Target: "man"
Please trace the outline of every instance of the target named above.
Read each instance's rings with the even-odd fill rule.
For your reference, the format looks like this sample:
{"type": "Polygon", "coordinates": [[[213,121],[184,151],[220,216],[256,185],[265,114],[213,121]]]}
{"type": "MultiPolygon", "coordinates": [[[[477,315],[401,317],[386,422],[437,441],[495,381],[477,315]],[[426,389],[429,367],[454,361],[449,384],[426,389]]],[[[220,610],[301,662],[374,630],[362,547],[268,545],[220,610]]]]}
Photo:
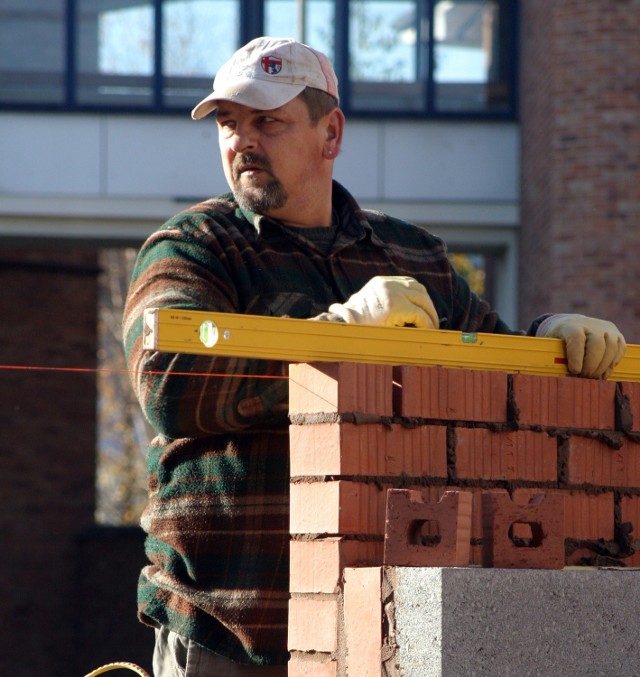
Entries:
{"type": "MultiPolygon", "coordinates": [[[[222,163],[232,193],[204,202],[171,219],[145,243],[140,252],[127,301],[124,318],[125,345],[137,395],[146,414],[158,434],[148,451],[149,503],[143,518],[150,564],[142,572],[139,588],[140,619],[156,627],[155,675],[285,674],[288,589],[288,440],[286,363],[271,361],[151,353],[141,350],[142,314],[146,307],[172,307],[392,326],[514,333],[450,266],[443,243],[424,230],[379,213],[361,209],[345,189],[332,179],[334,161],[342,144],[344,126],[335,74],[325,56],[293,40],[258,38],[235,53],[216,75],[213,92],[195,107],[191,117],[198,119],[215,112],[222,163]]],[[[576,315],[549,315],[536,319],[527,333],[565,338],[570,371],[586,377],[605,378],[622,356],[626,343],[612,323],[576,315]]]]}

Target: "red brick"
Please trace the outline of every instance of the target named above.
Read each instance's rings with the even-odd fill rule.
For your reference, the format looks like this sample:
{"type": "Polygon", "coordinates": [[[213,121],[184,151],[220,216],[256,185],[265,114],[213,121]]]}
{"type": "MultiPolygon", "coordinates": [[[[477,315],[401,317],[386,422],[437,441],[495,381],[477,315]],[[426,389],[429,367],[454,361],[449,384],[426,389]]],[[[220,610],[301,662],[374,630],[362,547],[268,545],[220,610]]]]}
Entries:
{"type": "Polygon", "coordinates": [[[424,501],[421,494],[416,491],[395,489],[387,492],[387,513],[385,529],[384,556],[384,564],[394,566],[465,566],[469,563],[470,555],[472,497],[471,493],[453,490],[445,491],[439,502],[424,501]],[[439,542],[432,544],[423,544],[419,541],[422,534],[421,527],[426,523],[436,526],[431,535],[438,536],[439,542]]]}
{"type": "MultiPolygon", "coordinates": [[[[482,542],[483,532],[482,509],[482,497],[483,489],[474,487],[465,487],[465,490],[471,492],[472,496],[471,544],[470,557],[470,564],[475,565],[482,565],[482,542]]],[[[507,494],[506,490],[503,491],[507,494]]]]}
{"type": "Polygon", "coordinates": [[[331,659],[320,660],[325,657],[320,655],[315,654],[302,654],[304,658],[295,655],[290,658],[287,667],[287,673],[288,677],[337,677],[338,671],[338,663],[331,659]]]}
{"type": "Polygon", "coordinates": [[[483,518],[483,566],[505,568],[536,568],[555,569],[564,567],[564,497],[561,493],[551,494],[539,494],[524,506],[516,504],[503,492],[488,492],[482,494],[483,518]],[[516,525],[529,525],[535,542],[529,547],[519,547],[511,539],[514,534],[512,528],[516,525]]]}
{"type": "MultiPolygon", "coordinates": [[[[622,523],[629,522],[633,525],[633,530],[631,533],[632,538],[637,542],[640,549],[640,496],[623,496],[621,500],[621,519],[622,523]]],[[[640,551],[623,560],[626,566],[636,567],[640,567],[640,551]]]]}
{"type": "Polygon", "coordinates": [[[640,383],[621,382],[620,386],[624,397],[628,398],[629,408],[629,412],[632,418],[629,428],[630,431],[640,431],[640,383]]]}
{"type": "Polygon", "coordinates": [[[289,414],[341,413],[354,412],[383,416],[392,416],[392,367],[385,365],[346,363],[316,363],[312,364],[292,364],[289,369],[289,414]]]}
{"type": "Polygon", "coordinates": [[[557,441],[545,433],[530,431],[515,431],[497,432],[480,428],[456,428],[455,465],[456,476],[461,479],[549,481],[557,481],[557,441]]]}
{"type": "MultiPolygon", "coordinates": [[[[614,536],[614,496],[612,492],[596,494],[588,494],[583,491],[560,489],[545,490],[546,494],[562,493],[565,497],[564,506],[564,527],[565,537],[580,540],[594,540],[598,539],[611,540],[614,536]]],[[[540,493],[540,489],[526,488],[520,488],[512,491],[512,498],[515,504],[524,505],[536,494],[540,493]]]]}
{"type": "Polygon", "coordinates": [[[595,439],[572,436],[567,443],[567,482],[572,485],[579,485],[583,484],[606,487],[640,487],[640,444],[624,438],[621,449],[613,449],[606,444],[595,439]]]}
{"type": "Polygon", "coordinates": [[[395,424],[389,427],[380,424],[322,423],[324,424],[290,425],[291,476],[353,475],[396,476],[403,474],[417,477],[426,476],[443,478],[447,477],[446,444],[446,429],[442,426],[422,426],[409,429],[395,424]]]}
{"type": "Polygon", "coordinates": [[[382,616],[381,591],[382,571],[380,567],[373,568],[347,568],[344,572],[344,618],[346,653],[346,674],[360,677],[381,675],[382,655],[382,616]]]}
{"type": "Polygon", "coordinates": [[[288,647],[289,651],[308,651],[332,653],[337,649],[338,616],[338,596],[317,596],[317,597],[293,595],[289,602],[288,647]]]}
{"type": "Polygon", "coordinates": [[[341,480],[325,482],[296,482],[291,484],[290,511],[290,531],[294,534],[316,534],[339,535],[372,534],[382,535],[384,531],[385,493],[382,488],[372,483],[368,484],[341,480]]]}
{"type": "Polygon", "coordinates": [[[501,372],[477,371],[436,367],[426,367],[402,366],[394,370],[395,379],[401,386],[396,395],[396,413],[403,416],[465,421],[504,422],[507,417],[507,375],[501,372]]]}
{"type": "Polygon", "coordinates": [[[337,661],[329,659],[321,660],[322,657],[317,654],[311,654],[307,659],[307,655],[303,654],[304,659],[295,655],[288,661],[288,677],[337,677],[337,661]]]}
{"type": "Polygon", "coordinates": [[[520,425],[537,425],[549,427],[560,427],[590,429],[613,430],[615,423],[615,383],[606,381],[569,377],[554,377],[517,374],[512,376],[513,382],[513,398],[518,413],[517,420],[520,425]]]}
{"type": "Polygon", "coordinates": [[[308,540],[292,540],[290,550],[290,592],[295,593],[335,593],[339,590],[343,568],[350,566],[374,566],[382,564],[383,554],[383,543],[379,541],[347,540],[339,537],[327,537],[327,538],[308,540]]]}
{"type": "MultiPolygon", "coordinates": [[[[564,506],[565,510],[564,531],[566,539],[593,541],[603,540],[608,542],[614,538],[614,496],[612,492],[593,494],[588,494],[582,491],[561,489],[562,490],[546,490],[546,494],[560,492],[565,496],[564,506]]],[[[526,504],[540,489],[521,488],[513,491],[511,496],[516,504],[526,504]]],[[[571,551],[565,558],[566,565],[577,564],[581,558],[593,556],[595,551],[585,547],[571,551]]]]}
{"type": "MultiPolygon", "coordinates": [[[[341,480],[325,482],[295,482],[291,484],[290,530],[292,534],[321,534],[327,536],[384,536],[386,509],[386,493],[392,487],[388,484],[376,483],[364,483],[341,480]]],[[[410,485],[403,488],[419,491],[427,501],[438,501],[446,487],[436,486],[410,485]]],[[[355,553],[368,558],[370,554],[376,555],[377,550],[355,553]]]]}

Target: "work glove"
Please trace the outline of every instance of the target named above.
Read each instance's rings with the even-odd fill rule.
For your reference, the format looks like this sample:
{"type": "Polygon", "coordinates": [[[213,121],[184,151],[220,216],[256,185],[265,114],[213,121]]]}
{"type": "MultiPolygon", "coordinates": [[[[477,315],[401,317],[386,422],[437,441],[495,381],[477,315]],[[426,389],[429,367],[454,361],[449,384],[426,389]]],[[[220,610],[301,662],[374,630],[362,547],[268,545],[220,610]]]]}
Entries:
{"type": "Polygon", "coordinates": [[[614,323],[577,314],[554,314],[544,320],[537,329],[536,336],[560,338],[565,342],[569,373],[585,377],[606,379],[623,357],[626,347],[625,339],[614,323]]]}
{"type": "Polygon", "coordinates": [[[361,290],[354,294],[343,304],[335,303],[329,307],[329,312],[337,315],[347,323],[391,327],[409,325],[420,328],[433,329],[439,326],[438,315],[425,287],[414,279],[406,276],[375,276],[363,286],[361,290]]]}

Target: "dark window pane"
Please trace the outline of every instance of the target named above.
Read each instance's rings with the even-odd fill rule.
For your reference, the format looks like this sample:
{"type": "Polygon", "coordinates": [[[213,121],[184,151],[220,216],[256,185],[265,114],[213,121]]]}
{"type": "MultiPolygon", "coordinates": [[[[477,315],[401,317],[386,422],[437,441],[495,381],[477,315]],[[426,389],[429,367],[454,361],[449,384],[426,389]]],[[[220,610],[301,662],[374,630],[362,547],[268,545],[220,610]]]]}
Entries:
{"type": "Polygon", "coordinates": [[[163,3],[162,25],[163,35],[163,90],[164,104],[169,107],[191,108],[211,91],[213,78],[220,67],[239,46],[240,0],[171,0],[163,3]]]}
{"type": "Polygon", "coordinates": [[[153,2],[137,0],[106,0],[102,2],[91,0],[78,0],[76,19],[77,53],[76,94],[77,102],[82,104],[128,106],[150,105],[153,101],[154,30],[154,17],[153,2]]]}
{"type": "Polygon", "coordinates": [[[0,101],[8,103],[39,104],[59,104],[65,101],[64,71],[66,62],[65,41],[65,2],[61,0],[0,0],[0,101]]]}
{"type": "Polygon", "coordinates": [[[280,37],[291,37],[300,36],[300,26],[302,26],[302,41],[327,55],[330,60],[334,62],[334,40],[335,4],[333,0],[307,0],[303,4],[296,0],[265,0],[265,35],[280,37]]]}
{"type": "Polygon", "coordinates": [[[434,7],[434,61],[435,107],[437,111],[450,112],[489,111],[498,112],[508,110],[510,101],[508,86],[508,75],[505,56],[508,37],[505,29],[507,21],[501,8],[506,3],[495,1],[439,0],[434,7]]]}
{"type": "Polygon", "coordinates": [[[422,111],[425,105],[426,70],[425,66],[426,50],[422,48],[424,23],[419,17],[415,1],[399,0],[351,0],[349,17],[350,25],[349,39],[350,57],[349,63],[351,106],[354,110],[369,110],[422,111]]]}

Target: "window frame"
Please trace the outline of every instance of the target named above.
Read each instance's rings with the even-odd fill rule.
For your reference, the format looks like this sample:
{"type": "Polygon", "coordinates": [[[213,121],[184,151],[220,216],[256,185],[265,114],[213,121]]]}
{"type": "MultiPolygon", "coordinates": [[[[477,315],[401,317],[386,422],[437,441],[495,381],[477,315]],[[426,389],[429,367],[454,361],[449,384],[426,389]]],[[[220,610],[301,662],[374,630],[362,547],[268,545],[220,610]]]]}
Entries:
{"type": "MultiPolygon", "coordinates": [[[[349,80],[349,24],[350,2],[335,0],[335,50],[334,67],[340,84],[341,107],[350,118],[379,118],[436,120],[443,119],[518,121],[518,86],[519,0],[505,0],[507,28],[502,32],[508,39],[508,44],[501,47],[501,56],[509,64],[508,73],[503,82],[508,90],[506,110],[437,110],[435,100],[433,15],[437,0],[415,0],[420,17],[426,17],[429,28],[427,78],[413,83],[400,83],[409,86],[424,86],[423,107],[418,110],[378,108],[355,108],[352,104],[353,83],[349,80]]],[[[164,0],[150,0],[154,15],[154,31],[153,73],[148,78],[151,88],[150,104],[111,104],[78,102],[77,95],[83,75],[77,71],[77,24],[76,20],[77,0],[65,0],[65,49],[64,72],[59,74],[63,81],[64,96],[62,102],[21,102],[0,100],[0,110],[87,113],[119,113],[172,116],[185,115],[185,108],[181,105],[171,105],[166,102],[163,91],[167,84],[180,78],[162,73],[163,34],[162,8],[164,0]]],[[[264,0],[240,0],[238,35],[238,45],[244,44],[255,37],[262,35],[265,13],[264,0]]],[[[184,78],[203,87],[204,78],[184,78]]],[[[204,97],[209,90],[214,74],[207,78],[208,87],[201,92],[204,97]]],[[[370,85],[375,89],[376,82],[370,85]]]]}

